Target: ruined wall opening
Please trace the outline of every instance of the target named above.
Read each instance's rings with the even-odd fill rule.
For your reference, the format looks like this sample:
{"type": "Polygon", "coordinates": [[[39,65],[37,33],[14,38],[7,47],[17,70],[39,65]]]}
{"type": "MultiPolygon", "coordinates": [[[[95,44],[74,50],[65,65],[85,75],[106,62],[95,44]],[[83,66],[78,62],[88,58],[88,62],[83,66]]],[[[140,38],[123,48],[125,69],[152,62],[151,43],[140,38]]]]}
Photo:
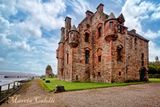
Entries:
{"type": "Polygon", "coordinates": [[[69,54],[67,52],[67,65],[69,62],[69,54]]]}
{"type": "Polygon", "coordinates": [[[99,72],[98,71],[98,76],[101,77],[101,73],[99,72]]]}
{"type": "Polygon", "coordinates": [[[144,64],[144,53],[142,53],[141,56],[141,65],[143,68],[144,64]]]}
{"type": "Polygon", "coordinates": [[[117,60],[118,62],[122,62],[122,52],[123,46],[122,45],[118,45],[117,48],[117,60]]]}
{"type": "Polygon", "coordinates": [[[137,50],[137,38],[135,38],[134,41],[135,50],[137,50]]]}
{"type": "Polygon", "coordinates": [[[76,81],[78,81],[78,75],[76,75],[76,81]]]}
{"type": "Polygon", "coordinates": [[[103,49],[99,48],[97,50],[97,58],[98,62],[101,62],[102,58],[102,50],[103,49]]]}
{"type": "Polygon", "coordinates": [[[89,50],[85,50],[85,64],[89,64],[89,57],[90,51],[89,50]]]}
{"type": "Polygon", "coordinates": [[[101,55],[99,55],[98,58],[98,62],[101,62],[101,55]]]}
{"type": "Polygon", "coordinates": [[[112,28],[113,26],[113,21],[110,21],[109,24],[109,28],[112,28]]]}
{"type": "Polygon", "coordinates": [[[102,27],[100,27],[102,26],[98,27],[98,37],[101,37],[102,33],[102,27]]]}
{"type": "Polygon", "coordinates": [[[86,32],[85,35],[85,42],[89,42],[89,33],[86,32]]]}

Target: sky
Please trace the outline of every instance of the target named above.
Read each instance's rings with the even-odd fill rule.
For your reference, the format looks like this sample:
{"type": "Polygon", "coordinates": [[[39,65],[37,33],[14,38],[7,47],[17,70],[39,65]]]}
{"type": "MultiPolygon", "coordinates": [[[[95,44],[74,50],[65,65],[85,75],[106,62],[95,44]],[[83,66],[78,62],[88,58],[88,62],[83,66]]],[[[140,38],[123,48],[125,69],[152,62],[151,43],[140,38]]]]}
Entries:
{"type": "Polygon", "coordinates": [[[160,0],[0,0],[0,71],[6,71],[25,72],[39,74],[44,74],[46,66],[49,64],[51,65],[54,73],[57,73],[57,67],[56,50],[58,46],[58,43],[60,39],[60,29],[64,24],[64,20],[66,16],[72,17],[72,24],[78,25],[82,21],[85,16],[85,12],[88,10],[95,12],[97,7],[100,3],[104,3],[104,13],[109,14],[112,12],[118,17],[120,13],[123,13],[125,20],[125,24],[129,30],[134,29],[141,35],[150,40],[149,45],[149,60],[154,61],[156,56],[160,56],[160,0]]]}

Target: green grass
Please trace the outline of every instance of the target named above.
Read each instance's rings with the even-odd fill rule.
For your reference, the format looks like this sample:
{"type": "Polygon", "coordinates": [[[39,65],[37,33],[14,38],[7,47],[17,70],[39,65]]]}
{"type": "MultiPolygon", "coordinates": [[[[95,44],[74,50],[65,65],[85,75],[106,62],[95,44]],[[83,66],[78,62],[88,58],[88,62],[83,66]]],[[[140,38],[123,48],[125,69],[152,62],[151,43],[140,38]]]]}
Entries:
{"type": "Polygon", "coordinates": [[[160,83],[160,78],[149,78],[149,82],[154,83],[160,83]]]}
{"type": "Polygon", "coordinates": [[[90,89],[99,88],[110,87],[121,86],[125,86],[135,84],[140,84],[144,82],[138,82],[122,83],[105,83],[89,82],[70,82],[58,80],[57,78],[46,78],[46,80],[50,80],[50,83],[45,83],[45,81],[41,80],[41,86],[48,91],[50,91],[54,90],[57,85],[62,85],[64,86],[66,91],[70,91],[81,90],[90,89]]]}
{"type": "MultiPolygon", "coordinates": [[[[48,91],[53,91],[57,85],[62,85],[64,86],[66,91],[70,91],[81,90],[90,89],[101,88],[110,87],[125,86],[137,84],[142,84],[147,82],[136,82],[122,83],[123,82],[119,83],[105,83],[89,82],[70,82],[58,80],[57,78],[46,78],[46,80],[50,80],[50,83],[45,83],[45,81],[41,80],[40,83],[42,87],[48,91]]],[[[150,78],[149,81],[149,83],[160,83],[160,79],[154,78],[150,78]]]]}

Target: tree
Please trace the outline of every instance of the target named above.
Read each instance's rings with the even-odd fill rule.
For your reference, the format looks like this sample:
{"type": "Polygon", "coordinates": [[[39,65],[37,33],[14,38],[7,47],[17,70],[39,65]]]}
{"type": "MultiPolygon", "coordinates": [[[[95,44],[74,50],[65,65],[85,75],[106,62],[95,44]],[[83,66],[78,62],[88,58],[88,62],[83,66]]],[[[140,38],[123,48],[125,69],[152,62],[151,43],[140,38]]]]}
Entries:
{"type": "Polygon", "coordinates": [[[49,65],[47,65],[46,70],[51,70],[52,72],[52,67],[49,65]]]}
{"type": "Polygon", "coordinates": [[[51,77],[54,76],[52,72],[52,67],[49,65],[47,65],[46,70],[46,75],[47,77],[51,77]]]}
{"type": "Polygon", "coordinates": [[[159,62],[159,57],[157,55],[155,58],[156,63],[157,62],[159,62]]]}

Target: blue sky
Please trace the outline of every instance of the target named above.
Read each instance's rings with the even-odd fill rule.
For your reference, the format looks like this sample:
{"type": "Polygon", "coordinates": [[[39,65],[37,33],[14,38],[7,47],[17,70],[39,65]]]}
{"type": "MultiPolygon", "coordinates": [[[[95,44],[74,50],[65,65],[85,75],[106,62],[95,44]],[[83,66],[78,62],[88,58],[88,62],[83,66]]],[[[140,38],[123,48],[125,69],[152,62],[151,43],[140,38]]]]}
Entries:
{"type": "Polygon", "coordinates": [[[150,61],[154,60],[155,56],[160,56],[160,4],[160,0],[0,0],[0,71],[7,71],[26,72],[40,74],[44,74],[45,68],[49,63],[52,67],[55,74],[57,71],[57,63],[56,54],[57,44],[59,40],[60,36],[60,30],[61,26],[64,26],[64,20],[66,16],[72,17],[72,24],[78,25],[78,24],[85,16],[86,9],[95,12],[97,7],[99,3],[103,3],[105,5],[104,10],[108,15],[112,11],[117,17],[121,13],[123,13],[126,21],[125,24],[130,29],[136,29],[137,32],[145,37],[150,40],[149,45],[149,57],[150,61]]]}

